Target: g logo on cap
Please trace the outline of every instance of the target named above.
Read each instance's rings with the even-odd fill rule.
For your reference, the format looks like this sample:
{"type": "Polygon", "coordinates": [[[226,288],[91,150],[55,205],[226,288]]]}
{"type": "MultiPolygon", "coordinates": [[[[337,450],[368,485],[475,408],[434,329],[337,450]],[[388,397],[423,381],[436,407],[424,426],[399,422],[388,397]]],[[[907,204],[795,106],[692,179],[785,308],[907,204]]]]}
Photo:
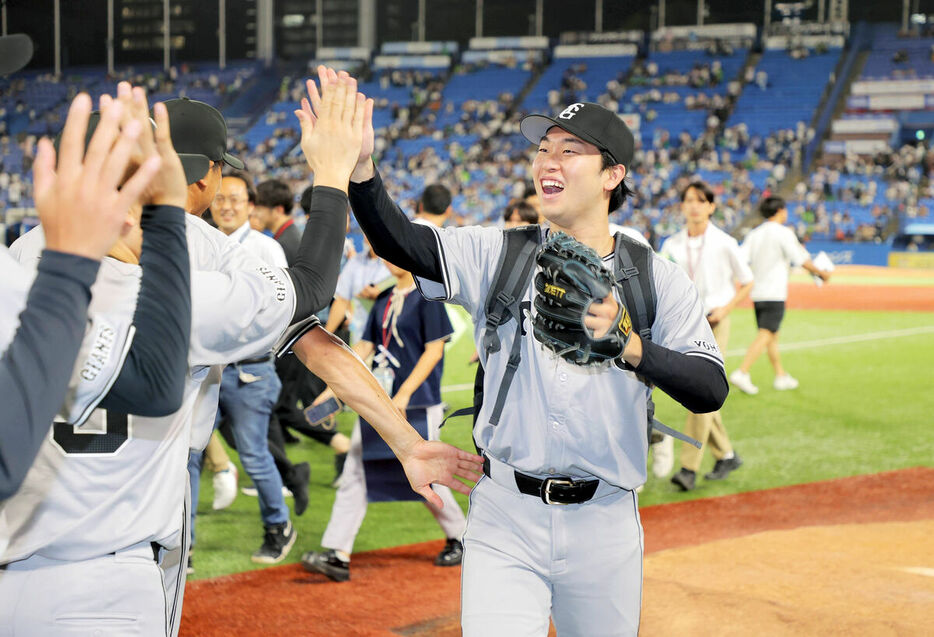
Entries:
{"type": "Polygon", "coordinates": [[[585,106],[581,103],[575,103],[570,105],[561,112],[558,116],[559,118],[568,120],[572,119],[579,110],[585,106]]]}

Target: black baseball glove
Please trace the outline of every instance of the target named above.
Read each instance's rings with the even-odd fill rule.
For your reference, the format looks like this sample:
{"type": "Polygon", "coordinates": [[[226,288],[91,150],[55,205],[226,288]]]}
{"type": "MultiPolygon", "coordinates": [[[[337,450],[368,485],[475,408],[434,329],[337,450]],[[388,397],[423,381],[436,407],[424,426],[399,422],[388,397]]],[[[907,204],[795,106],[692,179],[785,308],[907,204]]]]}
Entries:
{"type": "Polygon", "coordinates": [[[631,335],[632,323],[628,311],[623,304],[611,271],[604,267],[601,259],[594,250],[563,233],[551,233],[537,258],[541,271],[535,276],[535,289],[533,331],[535,339],[570,362],[581,365],[598,364],[620,357],[631,335]],[[616,297],[619,309],[612,328],[602,338],[595,338],[593,331],[585,326],[584,319],[592,302],[601,302],[612,290],[617,290],[616,297]]]}

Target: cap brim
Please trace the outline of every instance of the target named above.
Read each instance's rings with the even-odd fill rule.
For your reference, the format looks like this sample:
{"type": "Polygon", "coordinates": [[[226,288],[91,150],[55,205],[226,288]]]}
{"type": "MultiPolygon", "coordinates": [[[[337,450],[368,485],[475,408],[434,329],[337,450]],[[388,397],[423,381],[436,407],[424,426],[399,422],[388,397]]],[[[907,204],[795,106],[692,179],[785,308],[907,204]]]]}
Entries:
{"type": "Polygon", "coordinates": [[[13,34],[0,37],[0,75],[6,75],[18,71],[27,65],[31,59],[34,51],[32,40],[27,34],[13,34]]]}
{"type": "Polygon", "coordinates": [[[602,142],[594,138],[585,132],[577,130],[571,121],[560,122],[553,118],[542,115],[528,115],[521,120],[520,125],[520,132],[532,143],[538,145],[547,133],[549,129],[556,126],[570,133],[595,146],[602,151],[607,150],[602,142]]]}
{"type": "Polygon", "coordinates": [[[205,155],[189,154],[178,154],[184,170],[187,184],[192,184],[205,177],[210,169],[210,160],[205,155]]]}
{"type": "Polygon", "coordinates": [[[240,170],[244,169],[244,163],[239,159],[233,156],[226,152],[223,157],[224,162],[234,168],[240,170]]]}

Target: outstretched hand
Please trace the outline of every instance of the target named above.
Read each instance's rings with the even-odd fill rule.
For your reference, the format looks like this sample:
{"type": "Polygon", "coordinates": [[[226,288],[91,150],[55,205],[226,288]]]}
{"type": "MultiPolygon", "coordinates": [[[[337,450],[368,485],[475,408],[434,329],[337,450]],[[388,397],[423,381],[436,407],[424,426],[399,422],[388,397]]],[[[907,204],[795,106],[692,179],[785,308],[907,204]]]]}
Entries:
{"type": "Polygon", "coordinates": [[[101,119],[85,151],[85,137],[93,103],[87,94],[81,93],[72,101],[62,135],[58,157],[51,141],[45,138],[40,141],[33,167],[35,204],[45,232],[47,248],[98,260],[106,255],[125,227],[128,211],[160,169],[162,159],[158,155],[147,158],[124,183],[125,173],[142,132],[141,122],[132,119],[123,126],[123,105],[112,100],[101,104],[101,119]]]}
{"type": "Polygon", "coordinates": [[[117,89],[117,100],[122,103],[125,122],[134,119],[140,122],[141,130],[137,151],[132,158],[131,164],[142,164],[148,157],[159,156],[162,160],[160,170],[142,194],[140,203],[155,205],[167,205],[184,208],[187,202],[188,186],[181,160],[175,150],[171,138],[169,117],[164,104],[156,104],[153,110],[154,119],[150,121],[150,110],[144,88],[131,86],[129,82],[119,82],[117,89]],[[155,121],[155,128],[150,124],[155,121]]]}
{"type": "Polygon", "coordinates": [[[442,500],[431,488],[432,483],[446,486],[465,495],[470,493],[470,486],[456,478],[461,478],[474,483],[479,479],[483,461],[482,457],[462,450],[442,442],[420,440],[410,452],[400,459],[412,489],[438,508],[443,508],[442,500]]]}
{"type": "Polygon", "coordinates": [[[364,131],[367,121],[372,131],[372,116],[373,102],[357,92],[357,81],[345,73],[331,78],[325,70],[320,93],[312,80],[307,81],[309,99],[302,98],[301,109],[294,111],[302,128],[301,147],[309,166],[315,175],[315,184],[333,187],[346,192],[351,174],[359,160],[363,145],[364,131]]]}

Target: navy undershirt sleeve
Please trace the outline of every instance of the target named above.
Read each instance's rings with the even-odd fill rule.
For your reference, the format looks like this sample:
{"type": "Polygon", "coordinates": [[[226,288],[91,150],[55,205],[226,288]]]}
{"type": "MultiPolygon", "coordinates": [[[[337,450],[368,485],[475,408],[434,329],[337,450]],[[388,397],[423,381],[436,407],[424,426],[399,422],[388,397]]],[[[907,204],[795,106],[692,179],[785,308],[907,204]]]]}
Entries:
{"type": "Polygon", "coordinates": [[[143,241],[140,259],[142,275],[136,309],[133,321],[136,331],[131,348],[117,380],[99,406],[118,413],[154,417],[166,416],[178,410],[182,401],[187,373],[191,320],[190,264],[187,249],[185,213],[181,208],[169,206],[145,206],[141,218],[143,241]]]}
{"type": "Polygon", "coordinates": [[[693,413],[707,413],[719,410],[727,396],[729,388],[723,367],[710,360],[699,356],[692,356],[677,352],[647,340],[642,340],[643,353],[640,365],[634,369],[679,403],[693,413]]]}
{"type": "Polygon", "coordinates": [[[84,336],[91,293],[90,288],[96,277],[100,263],[94,260],[46,249],[38,265],[37,275],[28,295],[27,304],[20,316],[20,325],[13,340],[0,361],[0,447],[0,501],[13,495],[18,489],[48,432],[65,395],[75,361],[84,336]]]}
{"type": "Polygon", "coordinates": [[[302,320],[326,307],[333,297],[337,284],[346,231],[348,201],[346,195],[340,190],[324,186],[315,186],[312,192],[311,208],[296,260],[289,270],[296,292],[296,308],[292,323],[302,320]]]}
{"type": "Polygon", "coordinates": [[[412,223],[386,192],[378,171],[374,178],[365,182],[350,184],[349,196],[354,215],[376,254],[381,257],[419,277],[434,281],[443,281],[441,262],[434,233],[428,226],[412,223]]]}

